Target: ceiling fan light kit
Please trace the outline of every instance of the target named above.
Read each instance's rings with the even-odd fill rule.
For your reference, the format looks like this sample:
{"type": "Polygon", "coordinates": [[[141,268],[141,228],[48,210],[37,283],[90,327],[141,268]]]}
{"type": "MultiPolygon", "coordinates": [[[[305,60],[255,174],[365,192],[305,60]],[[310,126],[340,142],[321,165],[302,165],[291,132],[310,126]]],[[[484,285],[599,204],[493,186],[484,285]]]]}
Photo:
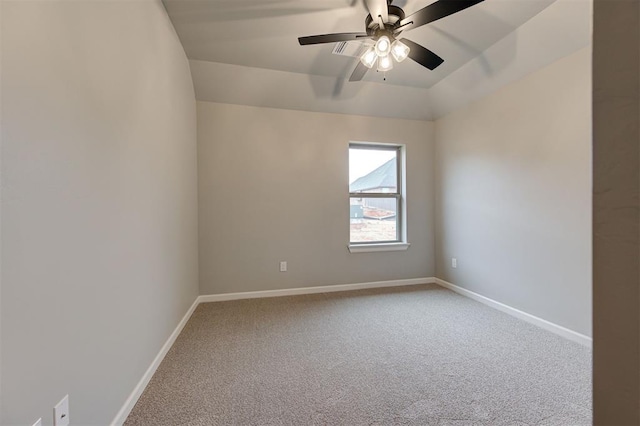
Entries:
{"type": "Polygon", "coordinates": [[[399,63],[408,57],[429,70],[433,70],[444,62],[442,58],[428,49],[406,38],[397,39],[401,33],[421,26],[461,11],[485,0],[438,0],[407,17],[402,9],[391,4],[391,0],[363,0],[369,12],[365,20],[365,33],[340,33],[301,37],[297,38],[300,45],[331,43],[354,40],[367,39],[373,39],[375,44],[362,55],[351,76],[349,81],[360,81],[369,69],[378,63],[377,71],[387,72],[393,68],[393,59],[399,63]]]}
{"type": "Polygon", "coordinates": [[[375,47],[371,46],[360,58],[361,63],[365,65],[367,68],[371,69],[375,64],[378,58],[378,56],[376,52],[375,47]]]}
{"type": "Polygon", "coordinates": [[[391,58],[393,56],[397,62],[402,62],[408,55],[410,51],[409,47],[398,40],[391,41],[389,37],[385,35],[378,38],[373,48],[368,49],[361,57],[360,59],[363,65],[370,69],[378,60],[378,66],[377,70],[383,72],[390,71],[393,67],[393,62],[391,58]]]}
{"type": "Polygon", "coordinates": [[[383,35],[378,38],[375,44],[375,48],[376,54],[380,57],[386,56],[389,54],[391,47],[391,43],[389,37],[385,35],[383,35]]]}
{"type": "Polygon", "coordinates": [[[391,53],[397,62],[401,62],[405,60],[408,56],[410,52],[410,48],[399,40],[395,40],[391,46],[391,53]]]}
{"type": "Polygon", "coordinates": [[[385,55],[387,56],[380,57],[378,63],[378,71],[382,72],[386,72],[391,70],[393,67],[393,62],[390,55],[385,55]]]}
{"type": "Polygon", "coordinates": [[[391,41],[388,36],[381,36],[376,42],[374,46],[369,48],[360,58],[361,63],[365,66],[370,69],[378,62],[377,70],[383,72],[390,71],[393,67],[393,62],[391,58],[392,56],[397,62],[401,62],[407,57],[410,50],[409,47],[397,40],[391,41]]]}

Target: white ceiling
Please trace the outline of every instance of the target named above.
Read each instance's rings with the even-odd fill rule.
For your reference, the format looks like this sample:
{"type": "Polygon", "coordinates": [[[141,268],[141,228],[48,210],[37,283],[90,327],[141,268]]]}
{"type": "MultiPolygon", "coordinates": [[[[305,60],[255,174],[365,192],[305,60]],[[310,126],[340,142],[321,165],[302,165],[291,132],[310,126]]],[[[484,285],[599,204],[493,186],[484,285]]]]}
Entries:
{"type": "MultiPolygon", "coordinates": [[[[364,19],[367,14],[362,0],[163,0],[190,61],[197,99],[209,101],[269,107],[425,120],[435,119],[590,44],[591,32],[591,0],[488,0],[451,16],[407,32],[403,36],[423,45],[441,56],[445,62],[432,72],[409,60],[399,64],[383,78],[381,73],[369,71],[362,82],[347,82],[357,62],[356,58],[331,54],[335,44],[300,46],[296,37],[328,33],[364,31],[364,19]]],[[[393,4],[401,6],[408,15],[433,2],[429,0],[395,0],[393,4]]]]}

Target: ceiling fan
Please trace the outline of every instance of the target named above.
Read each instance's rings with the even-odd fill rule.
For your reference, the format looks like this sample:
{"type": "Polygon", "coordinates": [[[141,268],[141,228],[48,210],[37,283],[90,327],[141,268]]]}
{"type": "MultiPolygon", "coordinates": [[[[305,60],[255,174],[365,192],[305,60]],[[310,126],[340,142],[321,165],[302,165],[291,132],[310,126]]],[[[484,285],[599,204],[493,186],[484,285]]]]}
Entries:
{"type": "Polygon", "coordinates": [[[348,81],[360,81],[369,69],[377,63],[377,70],[383,72],[393,69],[393,59],[400,63],[408,57],[428,69],[433,70],[444,62],[442,58],[428,49],[406,38],[398,38],[401,33],[421,26],[461,11],[485,0],[438,0],[407,17],[400,7],[391,4],[393,0],[363,0],[369,12],[365,19],[365,32],[339,33],[308,36],[298,38],[300,45],[306,45],[341,42],[346,41],[371,39],[376,43],[365,51],[348,81]]]}

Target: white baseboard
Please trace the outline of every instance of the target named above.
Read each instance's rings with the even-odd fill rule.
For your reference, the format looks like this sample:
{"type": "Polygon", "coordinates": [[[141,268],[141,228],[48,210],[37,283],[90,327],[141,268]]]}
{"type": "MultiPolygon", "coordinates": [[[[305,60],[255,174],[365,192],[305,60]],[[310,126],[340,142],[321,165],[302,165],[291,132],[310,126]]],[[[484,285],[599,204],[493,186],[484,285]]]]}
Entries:
{"type": "Polygon", "coordinates": [[[111,426],[121,426],[125,421],[149,382],[162,361],[195,310],[199,302],[197,297],[196,299],[181,320],[173,332],[162,347],[143,376],[127,399],[125,403],[111,423],[111,426]]]}
{"type": "Polygon", "coordinates": [[[543,319],[519,310],[474,292],[455,285],[439,278],[435,278],[435,283],[443,287],[480,302],[486,305],[506,313],[561,336],[570,340],[591,348],[592,346],[592,338],[543,319]]]}
{"type": "Polygon", "coordinates": [[[336,292],[377,288],[404,286],[435,283],[435,278],[431,277],[407,279],[350,284],[323,286],[308,287],[259,291],[203,295],[199,296],[198,301],[200,303],[215,302],[244,299],[263,298],[310,294],[336,292]]]}
{"type": "Polygon", "coordinates": [[[377,288],[404,286],[435,283],[448,289],[535,325],[586,346],[591,347],[593,340],[589,337],[524,312],[437,278],[431,277],[419,278],[325,286],[307,287],[287,289],[203,295],[198,296],[165,343],[112,422],[110,426],[119,426],[123,424],[162,361],[200,302],[201,303],[246,299],[337,292],[377,288]]]}

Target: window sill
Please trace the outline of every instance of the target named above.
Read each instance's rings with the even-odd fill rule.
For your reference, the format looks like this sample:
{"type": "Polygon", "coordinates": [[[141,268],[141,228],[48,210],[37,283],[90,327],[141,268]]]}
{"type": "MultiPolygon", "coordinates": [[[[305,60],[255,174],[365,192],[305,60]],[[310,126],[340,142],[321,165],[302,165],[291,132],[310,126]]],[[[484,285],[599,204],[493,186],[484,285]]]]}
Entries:
{"type": "Polygon", "coordinates": [[[411,243],[381,243],[379,244],[351,244],[347,247],[351,253],[373,252],[396,251],[404,251],[408,249],[411,243]]]}

